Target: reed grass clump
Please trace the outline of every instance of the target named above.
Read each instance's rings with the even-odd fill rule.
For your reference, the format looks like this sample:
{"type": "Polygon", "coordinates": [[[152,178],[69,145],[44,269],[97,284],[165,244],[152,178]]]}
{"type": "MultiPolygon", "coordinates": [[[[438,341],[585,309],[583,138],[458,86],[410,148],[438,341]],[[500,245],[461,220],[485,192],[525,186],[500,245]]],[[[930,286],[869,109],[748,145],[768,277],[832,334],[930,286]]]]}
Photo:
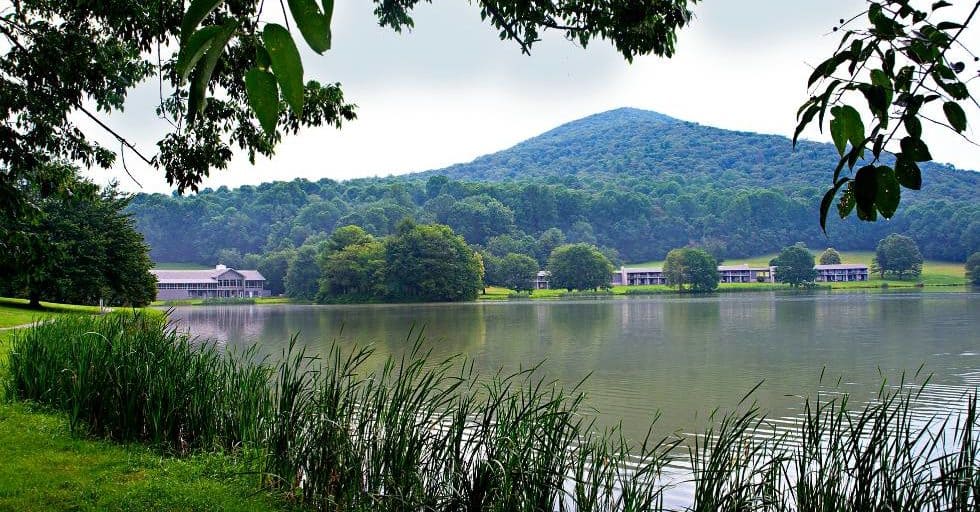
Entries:
{"type": "Polygon", "coordinates": [[[943,417],[924,417],[914,409],[922,389],[905,385],[883,386],[875,399],[853,408],[844,394],[806,399],[794,425],[777,428],[750,399],[712,416],[707,429],[698,435],[656,437],[653,427],[639,444],[627,440],[619,428],[599,429],[578,386],[565,389],[533,367],[510,374],[475,375],[472,362],[457,358],[434,360],[418,332],[405,339],[410,350],[377,366],[369,348],[346,350],[334,344],[321,356],[310,355],[294,338],[273,363],[258,358],[254,349],[235,355],[210,342],[199,343],[156,319],[130,314],[93,318],[64,318],[28,329],[14,336],[6,385],[13,397],[40,402],[68,413],[72,427],[98,436],[154,443],[179,454],[196,450],[241,451],[256,455],[249,460],[263,487],[277,491],[297,505],[319,510],[476,512],[481,511],[587,512],[684,510],[689,511],[976,511],[980,482],[977,401],[975,393],[966,400],[963,412],[943,417]]]}

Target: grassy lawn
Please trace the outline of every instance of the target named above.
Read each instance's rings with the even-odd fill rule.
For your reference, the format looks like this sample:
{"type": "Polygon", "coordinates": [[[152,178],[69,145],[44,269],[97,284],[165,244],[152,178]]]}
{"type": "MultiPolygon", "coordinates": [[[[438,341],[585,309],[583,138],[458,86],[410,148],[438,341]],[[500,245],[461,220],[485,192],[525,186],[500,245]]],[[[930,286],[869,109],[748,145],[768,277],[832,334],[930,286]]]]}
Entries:
{"type": "Polygon", "coordinates": [[[64,314],[96,314],[100,312],[98,306],[81,306],[42,302],[42,310],[29,308],[27,299],[0,298],[0,328],[23,325],[40,320],[44,320],[64,314]]]}
{"type": "MultiPolygon", "coordinates": [[[[256,493],[258,477],[247,472],[242,461],[220,455],[200,455],[183,458],[167,457],[142,445],[120,444],[74,436],[69,430],[67,420],[63,415],[46,412],[27,404],[0,400],[0,511],[117,511],[140,510],[173,511],[256,511],[287,510],[282,502],[265,493],[256,493]]],[[[0,332],[0,379],[4,379],[3,370],[9,351],[9,340],[14,332],[0,332]]]]}

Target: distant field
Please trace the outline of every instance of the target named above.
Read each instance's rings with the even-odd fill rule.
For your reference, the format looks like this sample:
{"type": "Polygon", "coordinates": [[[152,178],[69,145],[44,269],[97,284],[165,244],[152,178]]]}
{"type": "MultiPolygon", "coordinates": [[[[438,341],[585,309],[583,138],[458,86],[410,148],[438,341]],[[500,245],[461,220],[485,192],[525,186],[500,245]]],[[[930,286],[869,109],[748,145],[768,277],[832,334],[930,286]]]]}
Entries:
{"type": "Polygon", "coordinates": [[[156,262],[152,268],[164,270],[205,270],[213,267],[206,266],[195,263],[169,262],[156,262]]]}
{"type": "MultiPolygon", "coordinates": [[[[883,284],[887,283],[889,287],[913,287],[919,282],[926,286],[954,286],[966,284],[963,263],[932,260],[926,260],[923,265],[923,271],[919,280],[898,280],[890,279],[882,280],[874,276],[867,282],[841,283],[832,283],[834,289],[843,288],[858,288],[879,287],[883,284]]],[[[874,255],[874,251],[841,251],[842,263],[857,263],[869,265],[874,255]]],[[[730,265],[747,264],[755,266],[767,266],[770,260],[775,258],[778,254],[767,254],[748,258],[742,258],[726,259],[723,264],[730,265]]],[[[663,260],[628,264],[626,268],[655,267],[663,267],[663,260]]],[[[815,252],[815,258],[819,257],[820,252],[815,252]]]]}
{"type": "MultiPolygon", "coordinates": [[[[182,300],[153,301],[150,305],[155,307],[166,306],[188,306],[209,305],[204,299],[188,299],[182,300]]],[[[245,305],[261,305],[276,304],[297,303],[301,302],[285,297],[259,297],[253,299],[253,302],[245,305]]]]}

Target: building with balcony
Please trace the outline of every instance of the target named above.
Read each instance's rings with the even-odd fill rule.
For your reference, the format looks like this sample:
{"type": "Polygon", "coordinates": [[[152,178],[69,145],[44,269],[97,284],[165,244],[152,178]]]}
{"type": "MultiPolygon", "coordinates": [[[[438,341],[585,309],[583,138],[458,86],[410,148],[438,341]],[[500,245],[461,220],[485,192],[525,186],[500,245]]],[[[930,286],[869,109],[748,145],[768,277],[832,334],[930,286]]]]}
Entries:
{"type": "Polygon", "coordinates": [[[149,271],[157,278],[157,300],[178,300],[204,298],[244,298],[269,296],[270,292],[265,287],[265,278],[256,270],[238,270],[218,264],[214,269],[198,270],[171,270],[153,269],[149,271]]]}
{"type": "Polygon", "coordinates": [[[818,274],[815,281],[822,282],[838,282],[869,281],[869,266],[861,264],[831,264],[829,265],[816,265],[814,268],[818,274]]]}

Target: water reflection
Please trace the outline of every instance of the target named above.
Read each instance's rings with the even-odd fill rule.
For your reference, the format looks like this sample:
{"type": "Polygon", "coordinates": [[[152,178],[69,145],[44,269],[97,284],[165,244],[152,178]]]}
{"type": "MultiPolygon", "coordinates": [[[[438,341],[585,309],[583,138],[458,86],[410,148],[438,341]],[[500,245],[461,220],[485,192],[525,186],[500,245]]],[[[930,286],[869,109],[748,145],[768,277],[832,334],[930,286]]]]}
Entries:
{"type": "Polygon", "coordinates": [[[435,357],[464,354],[475,359],[478,372],[511,371],[543,361],[543,370],[569,386],[592,374],[585,386],[590,404],[601,410],[608,424],[622,420],[629,435],[640,436],[658,410],[663,412],[660,431],[697,431],[713,408],[733,407],[752,387],[764,380],[754,397],[775,416],[792,416],[800,401],[798,395],[815,393],[824,367],[830,383],[843,375],[843,388],[862,397],[877,392],[883,374],[896,381],[902,371],[913,371],[924,363],[935,376],[937,403],[976,385],[980,371],[980,293],[828,294],[768,294],[752,293],[700,298],[635,298],[608,300],[439,305],[311,306],[298,305],[185,307],[175,309],[175,318],[193,333],[239,346],[259,343],[263,354],[277,355],[295,332],[312,351],[323,351],[335,338],[345,345],[375,343],[379,357],[402,353],[412,345],[409,332],[422,326],[435,357]]]}

